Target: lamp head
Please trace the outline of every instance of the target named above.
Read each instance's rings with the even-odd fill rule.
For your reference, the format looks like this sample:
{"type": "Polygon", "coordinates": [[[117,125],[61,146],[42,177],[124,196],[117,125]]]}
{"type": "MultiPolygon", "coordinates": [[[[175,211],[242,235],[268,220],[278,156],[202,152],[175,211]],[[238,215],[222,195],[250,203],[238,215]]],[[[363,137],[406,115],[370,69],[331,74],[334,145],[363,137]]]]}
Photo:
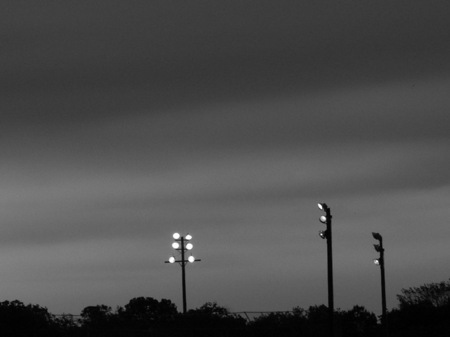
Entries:
{"type": "Polygon", "coordinates": [[[377,240],[382,241],[382,236],[378,233],[372,232],[372,234],[373,238],[377,240]]]}
{"type": "Polygon", "coordinates": [[[326,211],[328,210],[328,206],[324,203],[318,203],[318,208],[321,210],[326,211]]]}
{"type": "Polygon", "coordinates": [[[374,244],[374,247],[377,252],[382,252],[383,250],[384,249],[380,246],[382,245],[376,244],[374,244]]]}
{"type": "Polygon", "coordinates": [[[327,230],[321,230],[320,232],[319,230],[319,235],[322,239],[326,239],[328,235],[327,230]]]}
{"type": "Polygon", "coordinates": [[[188,234],[185,236],[185,240],[189,241],[190,240],[192,239],[192,235],[188,234]]]}
{"type": "Polygon", "coordinates": [[[180,234],[178,233],[174,233],[173,236],[174,239],[177,240],[180,238],[180,234]]]}

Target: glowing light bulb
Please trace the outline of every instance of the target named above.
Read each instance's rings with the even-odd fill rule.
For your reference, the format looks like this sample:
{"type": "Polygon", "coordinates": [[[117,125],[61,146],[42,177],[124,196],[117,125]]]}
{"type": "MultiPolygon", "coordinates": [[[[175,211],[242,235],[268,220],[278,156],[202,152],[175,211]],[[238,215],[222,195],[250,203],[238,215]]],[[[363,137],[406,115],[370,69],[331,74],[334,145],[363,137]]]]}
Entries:
{"type": "Polygon", "coordinates": [[[319,236],[323,239],[325,239],[327,236],[327,231],[325,231],[321,230],[320,232],[319,230],[319,236]]]}
{"type": "Polygon", "coordinates": [[[324,203],[318,203],[318,208],[323,211],[326,211],[328,208],[328,206],[324,203]]]}

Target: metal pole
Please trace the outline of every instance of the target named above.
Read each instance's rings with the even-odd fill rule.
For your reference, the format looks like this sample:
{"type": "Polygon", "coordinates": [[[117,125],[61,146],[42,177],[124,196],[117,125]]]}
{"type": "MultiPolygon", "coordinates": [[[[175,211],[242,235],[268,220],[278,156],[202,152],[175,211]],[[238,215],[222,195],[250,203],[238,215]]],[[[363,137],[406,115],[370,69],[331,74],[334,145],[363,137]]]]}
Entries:
{"type": "Polygon", "coordinates": [[[380,243],[381,250],[380,253],[380,260],[381,280],[382,302],[382,322],[385,332],[386,336],[388,336],[388,326],[387,315],[386,294],[385,277],[384,254],[384,250],[382,240],[381,238],[380,243]]]}
{"type": "Polygon", "coordinates": [[[328,272],[327,270],[328,278],[328,304],[329,326],[329,333],[330,337],[334,337],[334,305],[333,282],[333,272],[332,249],[332,240],[331,217],[331,213],[329,208],[326,209],[327,223],[327,258],[328,272]]]}
{"type": "Polygon", "coordinates": [[[168,261],[165,261],[165,263],[177,263],[181,265],[182,271],[182,287],[183,309],[183,314],[187,313],[186,288],[186,274],[185,267],[188,262],[192,262],[202,261],[199,259],[195,259],[192,255],[186,260],[186,251],[192,249],[192,246],[189,242],[186,246],[184,242],[189,241],[192,239],[192,236],[188,234],[186,237],[182,236],[178,233],[173,233],[173,237],[176,241],[171,245],[175,250],[181,252],[181,259],[176,259],[174,256],[170,257],[168,261]]]}
{"type": "Polygon", "coordinates": [[[186,297],[186,284],[185,267],[186,263],[185,256],[185,251],[184,238],[185,237],[181,236],[181,257],[182,263],[181,261],[182,273],[182,286],[183,306],[183,314],[185,314],[187,310],[186,297]]]}

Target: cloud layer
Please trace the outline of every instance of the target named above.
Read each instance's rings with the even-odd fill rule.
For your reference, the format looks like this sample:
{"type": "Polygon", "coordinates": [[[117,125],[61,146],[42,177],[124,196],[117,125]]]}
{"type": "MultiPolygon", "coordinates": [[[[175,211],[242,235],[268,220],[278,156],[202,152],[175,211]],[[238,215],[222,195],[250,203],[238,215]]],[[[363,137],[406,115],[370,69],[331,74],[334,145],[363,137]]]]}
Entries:
{"type": "Polygon", "coordinates": [[[445,279],[442,266],[447,259],[449,182],[450,64],[448,17],[450,10],[446,1],[426,2],[317,1],[312,4],[260,1],[131,2],[101,1],[94,4],[2,4],[0,25],[3,44],[1,56],[0,193],[1,250],[4,257],[2,296],[47,305],[52,312],[79,312],[85,306],[98,304],[123,305],[133,296],[167,297],[179,304],[178,270],[162,263],[171,252],[170,239],[172,231],[191,232],[195,239],[195,252],[203,261],[189,269],[189,304],[192,308],[212,299],[235,310],[284,310],[326,302],[325,244],[316,236],[319,229],[317,201],[325,201],[333,208],[336,304],[343,308],[359,303],[375,311],[379,310],[378,289],[378,272],[370,263],[374,255],[370,233],[377,230],[386,237],[389,307],[395,307],[395,295],[402,288],[445,279]]]}

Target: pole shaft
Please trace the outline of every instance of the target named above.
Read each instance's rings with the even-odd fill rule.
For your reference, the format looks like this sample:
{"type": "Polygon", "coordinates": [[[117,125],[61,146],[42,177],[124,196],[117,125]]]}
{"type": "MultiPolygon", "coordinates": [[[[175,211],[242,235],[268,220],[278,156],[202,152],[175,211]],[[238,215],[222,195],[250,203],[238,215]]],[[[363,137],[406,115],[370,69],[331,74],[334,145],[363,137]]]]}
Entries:
{"type": "Polygon", "coordinates": [[[186,282],[185,267],[186,263],[185,258],[185,251],[184,238],[182,235],[181,240],[181,257],[182,263],[181,261],[182,273],[182,286],[183,306],[183,313],[185,314],[187,310],[186,297],[186,282]]]}
{"type": "Polygon", "coordinates": [[[329,326],[329,333],[330,337],[334,335],[334,305],[333,282],[333,272],[332,249],[332,236],[331,215],[330,209],[326,210],[328,222],[327,223],[327,262],[328,286],[328,304],[329,326]]]}
{"type": "Polygon", "coordinates": [[[387,315],[386,294],[385,278],[384,253],[384,249],[381,242],[381,249],[380,256],[381,264],[380,262],[381,278],[381,282],[382,302],[382,323],[385,331],[386,337],[388,334],[388,328],[387,315]]]}

